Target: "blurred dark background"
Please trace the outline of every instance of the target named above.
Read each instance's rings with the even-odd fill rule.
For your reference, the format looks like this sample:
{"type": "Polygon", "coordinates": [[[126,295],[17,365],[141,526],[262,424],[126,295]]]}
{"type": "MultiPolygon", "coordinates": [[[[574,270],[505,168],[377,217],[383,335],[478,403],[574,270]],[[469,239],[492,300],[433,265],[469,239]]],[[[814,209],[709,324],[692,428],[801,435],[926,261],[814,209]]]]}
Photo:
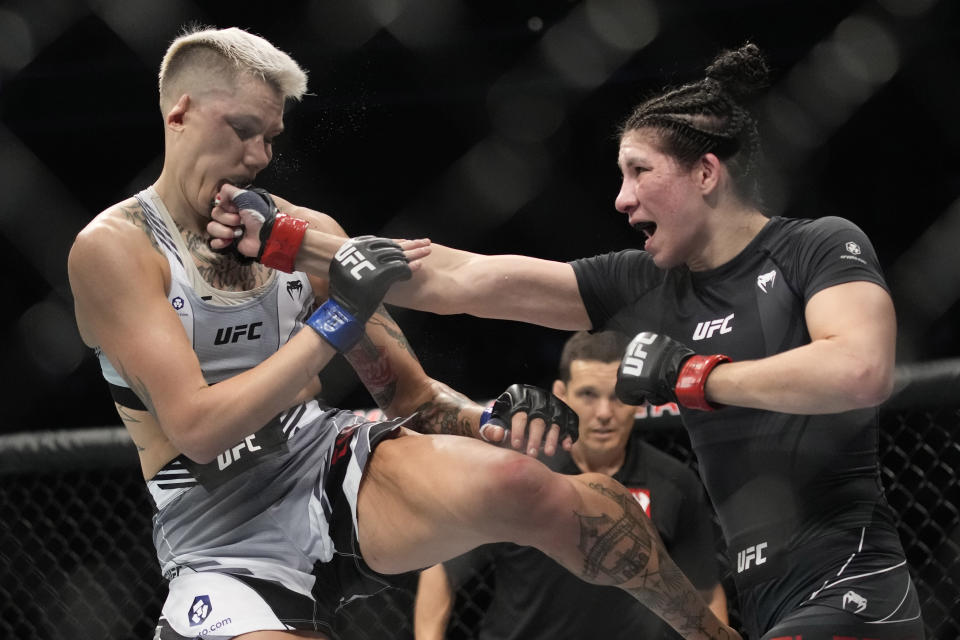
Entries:
{"type": "MultiPolygon", "coordinates": [[[[486,253],[510,252],[564,260],[637,245],[639,238],[612,207],[618,184],[616,128],[634,104],[661,87],[697,78],[717,51],[754,40],[766,53],[775,72],[772,89],[759,108],[768,158],[766,202],[770,213],[795,217],[844,216],[859,224],[874,241],[894,295],[900,324],[899,363],[960,356],[960,156],[960,81],[960,6],[947,0],[806,1],[606,0],[577,1],[401,0],[262,2],[255,11],[233,2],[117,0],[11,0],[0,3],[0,256],[5,294],[4,345],[0,359],[4,413],[1,432],[119,424],[93,355],[80,342],[73,321],[65,259],[74,235],[99,211],[150,184],[160,172],[162,135],[155,80],[162,53],[186,22],[244,27],[273,41],[310,71],[310,96],[287,112],[287,131],[276,143],[276,160],[257,182],[288,199],[333,214],[352,235],[428,236],[437,242],[486,253]]],[[[478,399],[492,397],[511,382],[549,384],[565,333],[520,324],[395,311],[429,374],[478,399]]],[[[370,407],[372,402],[341,362],[323,374],[331,401],[348,408],[370,407]]]]}

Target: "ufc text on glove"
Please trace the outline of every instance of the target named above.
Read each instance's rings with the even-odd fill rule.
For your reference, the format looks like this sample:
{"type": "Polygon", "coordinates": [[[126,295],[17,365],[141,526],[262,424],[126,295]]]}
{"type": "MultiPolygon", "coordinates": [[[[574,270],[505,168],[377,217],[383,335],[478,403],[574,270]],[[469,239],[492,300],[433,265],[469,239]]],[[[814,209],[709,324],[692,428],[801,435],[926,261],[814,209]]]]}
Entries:
{"type": "Polygon", "coordinates": [[[697,354],[682,343],[667,336],[649,332],[641,332],[635,336],[627,348],[618,371],[616,393],[621,400],[629,404],[641,404],[646,401],[652,404],[663,404],[672,400],[685,407],[708,411],[722,407],[705,400],[705,385],[707,377],[718,364],[731,361],[727,355],[718,354],[705,356],[697,354]]]}
{"type": "Polygon", "coordinates": [[[382,300],[391,285],[396,281],[409,279],[411,275],[410,267],[401,247],[391,240],[373,236],[359,236],[344,243],[334,256],[329,269],[330,280],[329,299],[310,316],[306,323],[340,352],[349,351],[362,337],[366,323],[382,300]]]}

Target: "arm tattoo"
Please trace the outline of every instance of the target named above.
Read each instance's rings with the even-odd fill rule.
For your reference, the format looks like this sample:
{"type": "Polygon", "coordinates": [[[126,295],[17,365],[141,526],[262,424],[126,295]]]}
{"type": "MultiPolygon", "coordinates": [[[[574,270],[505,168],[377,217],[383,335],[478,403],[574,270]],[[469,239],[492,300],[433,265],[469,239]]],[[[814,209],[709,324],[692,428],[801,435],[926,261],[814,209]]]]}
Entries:
{"type": "Polygon", "coordinates": [[[147,223],[140,205],[136,202],[131,204],[123,204],[119,206],[120,213],[125,219],[143,231],[148,238],[154,250],[162,254],[162,252],[154,236],[147,223]]]}
{"type": "Polygon", "coordinates": [[[407,425],[411,428],[422,433],[434,433],[458,435],[475,437],[475,426],[469,418],[459,416],[466,398],[458,398],[456,394],[451,393],[449,397],[441,398],[427,402],[420,406],[407,425]]]}
{"type": "Polygon", "coordinates": [[[371,394],[378,406],[384,410],[392,403],[396,394],[397,384],[397,376],[392,368],[383,348],[376,346],[368,336],[364,335],[355,347],[344,355],[356,372],[361,381],[371,394]]]}
{"type": "MultiPolygon", "coordinates": [[[[368,336],[364,335],[356,347],[349,352],[345,356],[380,408],[386,410],[395,398],[397,390],[397,376],[385,354],[385,349],[376,346],[368,336]]],[[[386,334],[415,359],[417,358],[399,327],[381,304],[373,316],[368,322],[382,328],[386,334]]]]}
{"type": "MultiPolygon", "coordinates": [[[[115,402],[115,407],[123,423],[128,426],[141,423],[142,421],[133,416],[126,407],[115,402]]],[[[138,452],[146,451],[146,448],[134,440],[133,442],[138,452]]],[[[133,439],[131,432],[131,440],[133,439]]]]}
{"type": "Polygon", "coordinates": [[[116,409],[122,421],[126,424],[137,424],[142,421],[132,415],[127,409],[128,408],[115,402],[116,409]]]}
{"type": "Polygon", "coordinates": [[[375,313],[368,322],[376,325],[380,327],[417,361],[419,362],[418,358],[404,335],[396,323],[386,310],[383,304],[380,304],[375,313]]]}
{"type": "MultiPolygon", "coordinates": [[[[418,407],[406,426],[421,433],[439,433],[476,437],[477,426],[475,417],[461,416],[461,410],[470,407],[477,408],[475,413],[478,417],[481,410],[466,397],[435,381],[432,384],[433,398],[418,407]]],[[[396,376],[383,354],[383,350],[375,347],[368,337],[364,336],[356,348],[347,354],[347,358],[376,399],[381,409],[387,408],[396,394],[396,376]],[[363,370],[368,370],[367,377],[380,379],[382,400],[364,376],[363,370]],[[365,357],[371,361],[369,365],[354,360],[360,360],[365,357]],[[389,386],[384,382],[389,376],[389,386]]],[[[397,324],[381,304],[368,322],[379,327],[404,350],[419,362],[415,353],[397,324]]]]}
{"type": "Polygon", "coordinates": [[[140,378],[131,378],[121,363],[118,361],[117,371],[127,383],[131,389],[143,403],[149,413],[157,420],[157,414],[151,396],[146,386],[140,378]]]}
{"type": "Polygon", "coordinates": [[[150,394],[145,384],[138,378],[134,381],[130,382],[131,388],[134,392],[142,401],[150,414],[156,419],[157,417],[156,411],[150,394]]]}

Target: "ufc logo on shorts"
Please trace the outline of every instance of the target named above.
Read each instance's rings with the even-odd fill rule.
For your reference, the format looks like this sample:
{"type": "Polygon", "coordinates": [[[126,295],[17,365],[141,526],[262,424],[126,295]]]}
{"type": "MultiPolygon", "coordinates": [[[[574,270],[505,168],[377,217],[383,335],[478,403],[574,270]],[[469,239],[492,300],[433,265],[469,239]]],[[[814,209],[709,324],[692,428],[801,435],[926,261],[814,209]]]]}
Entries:
{"type": "Polygon", "coordinates": [[[709,339],[719,330],[720,334],[726,334],[733,330],[729,325],[730,321],[734,318],[734,314],[731,314],[726,317],[705,322],[699,322],[694,332],[692,339],[697,340],[709,339]]]}
{"type": "Polygon", "coordinates": [[[743,550],[738,552],[737,557],[737,572],[741,573],[751,568],[751,562],[756,566],[766,563],[766,558],[761,554],[768,545],[765,541],[756,545],[752,545],[743,550]]]}
{"type": "Polygon", "coordinates": [[[628,347],[621,368],[621,372],[625,375],[639,376],[642,371],[644,360],[648,354],[644,349],[644,346],[649,346],[657,339],[658,335],[654,333],[646,332],[642,332],[635,337],[628,347]]]}
{"type": "Polygon", "coordinates": [[[261,447],[253,443],[256,434],[245,437],[247,438],[231,448],[226,450],[217,456],[218,469],[222,471],[240,458],[242,449],[246,449],[250,452],[259,451],[261,447]]]}
{"type": "Polygon", "coordinates": [[[335,259],[346,267],[354,265],[350,270],[350,274],[357,280],[361,280],[360,272],[365,269],[374,270],[374,266],[359,251],[353,243],[347,242],[335,253],[335,259]]]}

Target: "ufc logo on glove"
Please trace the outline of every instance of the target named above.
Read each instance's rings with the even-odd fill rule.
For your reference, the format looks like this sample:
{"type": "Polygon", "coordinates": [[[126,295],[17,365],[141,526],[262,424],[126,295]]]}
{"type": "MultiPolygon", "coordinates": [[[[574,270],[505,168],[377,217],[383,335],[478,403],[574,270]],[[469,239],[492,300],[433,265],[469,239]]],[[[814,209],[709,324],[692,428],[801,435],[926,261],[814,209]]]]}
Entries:
{"type": "Polygon", "coordinates": [[[644,346],[650,346],[657,338],[657,334],[648,332],[644,332],[637,335],[629,345],[623,360],[621,370],[623,374],[628,375],[639,376],[642,372],[644,363],[644,359],[648,356],[648,352],[644,351],[644,346]]]}
{"type": "Polygon", "coordinates": [[[353,265],[349,272],[354,279],[361,280],[360,272],[365,269],[370,270],[374,270],[373,264],[364,257],[353,243],[352,241],[348,241],[335,253],[335,259],[346,267],[353,265]]]}

